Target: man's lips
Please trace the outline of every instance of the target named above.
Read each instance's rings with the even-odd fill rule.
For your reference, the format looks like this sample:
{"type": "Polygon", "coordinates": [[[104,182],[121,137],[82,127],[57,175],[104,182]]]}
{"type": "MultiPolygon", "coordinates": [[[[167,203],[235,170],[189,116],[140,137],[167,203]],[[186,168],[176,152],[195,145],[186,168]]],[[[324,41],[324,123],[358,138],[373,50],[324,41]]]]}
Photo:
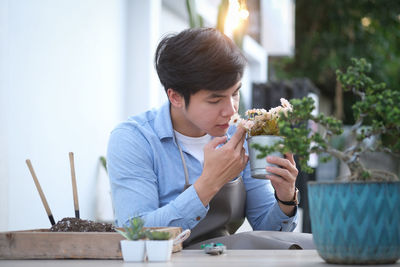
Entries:
{"type": "Polygon", "coordinates": [[[226,124],[218,124],[217,127],[225,129],[229,127],[229,123],[224,123],[226,124]]]}

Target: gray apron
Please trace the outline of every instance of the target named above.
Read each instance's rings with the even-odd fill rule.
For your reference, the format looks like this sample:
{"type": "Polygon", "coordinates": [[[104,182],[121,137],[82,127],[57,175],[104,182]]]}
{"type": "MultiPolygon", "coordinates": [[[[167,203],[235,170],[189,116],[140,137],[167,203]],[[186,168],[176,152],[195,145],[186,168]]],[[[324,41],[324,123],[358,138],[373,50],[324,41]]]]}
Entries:
{"type": "MultiPolygon", "coordinates": [[[[246,192],[243,180],[241,176],[225,184],[209,203],[209,210],[205,218],[198,223],[191,231],[191,235],[183,244],[184,249],[200,249],[200,244],[213,242],[216,243],[222,243],[229,249],[316,249],[312,238],[312,234],[302,233],[267,231],[253,231],[234,234],[244,221],[245,215],[246,192]]],[[[185,186],[183,190],[185,190],[190,186],[189,181],[189,177],[183,153],[177,141],[185,173],[185,186]]]]}
{"type": "MultiPolygon", "coordinates": [[[[205,218],[202,219],[191,231],[191,235],[183,244],[184,247],[209,239],[234,234],[243,223],[245,218],[245,210],[246,192],[242,177],[241,176],[225,184],[213,198],[209,204],[209,210],[205,218]]],[[[188,173],[185,159],[180,145],[176,141],[180,153],[185,175],[185,184],[184,191],[190,186],[188,173]]]]}

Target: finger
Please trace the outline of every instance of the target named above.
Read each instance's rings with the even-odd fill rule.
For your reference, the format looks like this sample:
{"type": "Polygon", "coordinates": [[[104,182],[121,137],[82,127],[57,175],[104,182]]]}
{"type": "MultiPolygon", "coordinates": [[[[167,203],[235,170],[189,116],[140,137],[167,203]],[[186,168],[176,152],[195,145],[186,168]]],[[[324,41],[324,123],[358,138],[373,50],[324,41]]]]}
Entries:
{"type": "Polygon", "coordinates": [[[246,155],[245,150],[242,146],[241,155],[241,159],[244,159],[245,155],[246,155]]]}
{"type": "Polygon", "coordinates": [[[243,139],[244,141],[244,137],[246,132],[242,127],[238,127],[235,133],[229,141],[228,144],[233,147],[236,148],[239,143],[243,139]]]}
{"type": "Polygon", "coordinates": [[[288,159],[284,159],[279,157],[272,156],[268,156],[267,158],[267,162],[277,165],[282,168],[285,169],[286,169],[296,178],[299,172],[295,165],[292,164],[288,159]]]}
{"type": "Polygon", "coordinates": [[[295,178],[288,170],[283,168],[275,167],[268,166],[267,168],[266,166],[266,170],[271,173],[275,175],[280,177],[280,178],[288,181],[291,182],[295,180],[295,178]]]}
{"type": "Polygon", "coordinates": [[[227,136],[223,136],[219,137],[216,137],[211,140],[204,148],[207,149],[205,148],[210,148],[214,149],[219,145],[225,143],[227,139],[227,136]]]}
{"type": "Polygon", "coordinates": [[[249,157],[246,153],[244,156],[244,161],[243,166],[245,167],[247,164],[249,160],[249,157]]]}
{"type": "Polygon", "coordinates": [[[296,166],[295,160],[294,159],[294,155],[291,153],[285,153],[286,160],[287,159],[288,159],[292,165],[296,166]]]}
{"type": "Polygon", "coordinates": [[[275,191],[285,191],[289,188],[294,187],[294,183],[290,181],[288,181],[279,176],[272,174],[268,174],[270,175],[266,175],[266,178],[270,180],[271,184],[273,187],[275,191]]]}
{"type": "Polygon", "coordinates": [[[270,180],[271,184],[273,187],[276,192],[276,188],[279,188],[284,180],[282,178],[275,175],[266,175],[266,178],[270,180]]]}
{"type": "Polygon", "coordinates": [[[240,165],[241,163],[241,169],[243,170],[246,166],[248,162],[249,158],[249,157],[246,153],[244,147],[241,152],[241,160],[240,165]]]}
{"type": "Polygon", "coordinates": [[[240,141],[235,148],[236,149],[243,149],[243,147],[245,139],[245,135],[244,134],[241,140],[240,138],[240,141]]]}
{"type": "Polygon", "coordinates": [[[268,163],[274,164],[282,167],[286,169],[287,169],[292,172],[296,172],[297,170],[297,168],[288,160],[290,159],[285,159],[280,157],[272,156],[268,156],[266,160],[267,160],[268,163]]]}

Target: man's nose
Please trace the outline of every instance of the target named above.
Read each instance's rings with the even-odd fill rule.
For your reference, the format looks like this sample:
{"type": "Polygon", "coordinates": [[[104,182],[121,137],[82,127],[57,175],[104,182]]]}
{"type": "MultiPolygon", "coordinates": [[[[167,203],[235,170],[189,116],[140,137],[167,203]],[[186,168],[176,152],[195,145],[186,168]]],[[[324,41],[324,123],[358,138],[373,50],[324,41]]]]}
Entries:
{"type": "Polygon", "coordinates": [[[222,112],[222,116],[226,117],[230,117],[234,114],[236,113],[235,102],[232,98],[230,101],[228,101],[224,108],[222,112]]]}

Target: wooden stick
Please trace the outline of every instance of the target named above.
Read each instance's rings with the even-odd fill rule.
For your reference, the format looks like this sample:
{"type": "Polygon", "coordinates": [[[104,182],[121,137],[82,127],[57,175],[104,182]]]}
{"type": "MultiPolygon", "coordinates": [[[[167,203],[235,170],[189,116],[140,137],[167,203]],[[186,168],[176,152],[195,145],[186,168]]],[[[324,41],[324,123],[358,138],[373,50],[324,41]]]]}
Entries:
{"type": "Polygon", "coordinates": [[[73,152],[70,152],[69,155],[70,164],[71,172],[72,183],[73,191],[74,205],[75,213],[75,217],[79,219],[80,218],[79,211],[78,193],[77,192],[76,179],[74,163],[74,157],[73,152]]]}
{"type": "Polygon", "coordinates": [[[55,223],[52,213],[46,199],[39,182],[35,173],[32,165],[30,160],[28,159],[27,158],[26,163],[29,169],[35,184],[38,191],[43,204],[46,211],[49,219],[52,225],[56,224],[55,223]]]}

